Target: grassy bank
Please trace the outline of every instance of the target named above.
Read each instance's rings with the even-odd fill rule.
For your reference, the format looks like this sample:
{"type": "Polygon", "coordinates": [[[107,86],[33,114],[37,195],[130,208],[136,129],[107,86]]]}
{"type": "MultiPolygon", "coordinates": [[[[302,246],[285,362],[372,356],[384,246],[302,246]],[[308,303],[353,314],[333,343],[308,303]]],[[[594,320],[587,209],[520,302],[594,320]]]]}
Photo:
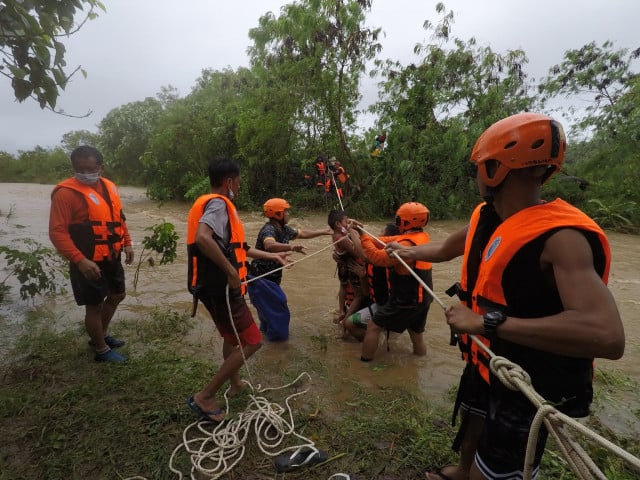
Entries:
{"type": "MultiPolygon", "coordinates": [[[[215,367],[201,355],[206,347],[189,341],[190,320],[178,313],[154,311],[136,321],[118,320],[116,333],[129,340],[123,352],[131,357],[127,365],[95,364],[81,328],[60,333],[51,331],[51,313],[38,309],[27,322],[27,332],[18,342],[10,357],[3,359],[0,380],[0,427],[3,445],[0,455],[0,479],[114,479],[141,476],[151,480],[177,478],[167,467],[172,451],[182,440],[183,430],[196,419],[185,405],[185,399],[209,379],[215,367]]],[[[254,441],[248,441],[244,458],[225,479],[326,479],[336,472],[349,473],[352,480],[422,479],[424,470],[457,461],[449,446],[456,430],[449,425],[450,409],[432,406],[414,389],[363,387],[354,378],[352,390],[347,394],[335,384],[337,372],[327,372],[321,338],[313,338],[311,351],[290,350],[286,361],[269,364],[258,354],[251,362],[252,373],[261,385],[278,386],[293,381],[303,370],[310,374],[312,382],[273,394],[282,405],[286,396],[307,386],[311,390],[292,401],[297,432],[309,438],[331,458],[325,464],[276,476],[272,460],[258,449],[254,441]]],[[[598,394],[594,410],[601,413],[638,390],[635,382],[614,372],[601,372],[596,376],[598,394]]],[[[594,459],[609,478],[618,480],[639,478],[617,459],[600,448],[588,447],[594,459]]],[[[549,443],[542,479],[574,479],[556,448],[549,443]]],[[[617,438],[597,415],[588,424],[638,457],[640,452],[636,437],[617,438]]],[[[250,398],[248,390],[231,402],[231,412],[242,411],[250,398]]],[[[181,455],[176,462],[187,478],[190,466],[188,455],[181,455]]],[[[630,411],[630,422],[638,422],[640,411],[630,411]]]]}

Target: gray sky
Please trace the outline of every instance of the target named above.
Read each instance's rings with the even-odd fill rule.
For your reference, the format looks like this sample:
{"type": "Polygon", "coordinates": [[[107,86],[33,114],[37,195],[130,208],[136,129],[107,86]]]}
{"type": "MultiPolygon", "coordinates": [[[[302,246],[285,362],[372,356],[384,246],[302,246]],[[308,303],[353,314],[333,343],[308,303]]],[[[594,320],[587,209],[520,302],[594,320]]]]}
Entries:
{"type": "MultiPolygon", "coordinates": [[[[58,146],[64,132],[83,129],[97,131],[96,125],[113,108],[157,94],[161,86],[174,85],[182,96],[187,95],[204,68],[219,69],[247,65],[248,30],[256,26],[260,16],[269,11],[279,14],[281,6],[291,2],[283,0],[237,0],[233,2],[213,0],[103,0],[108,10],[66,41],[69,71],[79,64],[89,73],[86,79],[78,74],[58,100],[58,107],[68,113],[80,115],[93,110],[89,117],[81,119],[65,117],[40,109],[35,101],[16,102],[8,79],[0,77],[0,149],[12,153],[33,148],[58,146]]],[[[470,37],[500,53],[521,47],[529,57],[528,71],[535,79],[545,76],[549,67],[560,62],[566,50],[580,47],[589,42],[611,40],[616,48],[635,48],[640,46],[640,37],[637,32],[640,15],[640,1],[631,0],[444,0],[446,8],[454,11],[453,35],[466,40],[470,37]]],[[[413,46],[430,41],[422,26],[425,20],[436,21],[435,3],[424,0],[373,0],[373,8],[367,18],[367,25],[381,28],[387,35],[381,39],[384,49],[379,57],[398,60],[405,64],[415,60],[413,46]]],[[[375,99],[372,81],[366,84],[365,104],[375,99]]]]}

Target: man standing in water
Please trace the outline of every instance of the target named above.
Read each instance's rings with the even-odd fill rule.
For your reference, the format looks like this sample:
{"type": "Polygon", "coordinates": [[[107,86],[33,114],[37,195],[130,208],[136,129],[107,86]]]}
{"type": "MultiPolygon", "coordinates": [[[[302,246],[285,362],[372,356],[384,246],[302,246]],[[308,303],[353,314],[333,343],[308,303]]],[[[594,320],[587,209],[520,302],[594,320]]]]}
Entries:
{"type": "MultiPolygon", "coordinates": [[[[250,283],[248,290],[250,299],[258,314],[260,321],[260,330],[265,333],[269,341],[283,341],[289,338],[290,313],[286,296],[280,285],[282,280],[282,271],[278,262],[259,259],[254,259],[249,266],[249,270],[252,276],[265,276],[250,283]]],[[[255,249],[270,252],[295,252],[306,254],[304,245],[291,245],[290,241],[300,239],[310,239],[323,235],[330,235],[334,232],[329,228],[310,230],[304,230],[300,228],[294,228],[289,225],[290,215],[290,204],[282,198],[271,198],[264,203],[263,208],[264,215],[269,219],[260,229],[256,242],[255,249]]]]}
{"type": "Polygon", "coordinates": [[[215,397],[218,391],[226,382],[230,381],[230,395],[237,394],[242,387],[239,371],[245,360],[258,351],[262,344],[261,334],[245,301],[247,267],[246,256],[274,261],[286,266],[288,253],[271,253],[249,247],[245,241],[244,228],[232,201],[237,197],[240,186],[240,167],[234,160],[227,158],[215,158],[209,164],[210,193],[199,197],[193,205],[189,213],[187,223],[188,271],[188,287],[195,300],[202,302],[209,312],[223,340],[223,363],[205,387],[187,400],[188,407],[201,418],[215,422],[223,421],[226,412],[217,405],[215,397]]]}
{"type": "Polygon", "coordinates": [[[116,185],[101,176],[103,169],[103,156],[98,150],[90,146],[79,146],[70,155],[74,176],[56,185],[52,193],[49,227],[49,236],[54,246],[70,263],[70,278],[76,303],[85,306],[85,327],[90,339],[89,343],[95,350],[95,361],[122,363],[127,358],[113,349],[123,346],[125,342],[109,335],[109,325],[118,305],[125,297],[125,278],[121,260],[121,253],[124,249],[126,265],[133,262],[134,254],[119,195],[116,185]]]}
{"type": "MultiPolygon", "coordinates": [[[[451,235],[438,249],[434,246],[405,247],[389,244],[388,249],[407,259],[420,259],[434,262],[447,260],[463,253],[463,271],[458,293],[462,301],[446,310],[447,321],[454,333],[480,335],[489,340],[491,351],[521,366],[530,376],[533,388],[560,411],[572,417],[583,417],[588,414],[593,394],[593,358],[619,359],[624,352],[625,336],[617,306],[607,285],[610,263],[610,251],[607,238],[597,224],[578,209],[559,199],[547,202],[541,199],[541,186],[562,166],[566,145],[562,125],[547,116],[534,113],[523,113],[508,117],[492,125],[477,139],[470,160],[476,164],[479,190],[485,201],[475,209],[466,228],[451,235]]],[[[474,366],[464,371],[483,378],[470,383],[464,374],[459,387],[462,402],[485,390],[484,421],[473,422],[474,429],[463,432],[461,463],[426,474],[429,480],[522,479],[529,431],[536,409],[523,393],[508,389],[488,368],[488,360],[469,338],[460,349],[474,366]]],[[[537,475],[548,432],[542,427],[532,461],[533,475],[537,475]]]]}

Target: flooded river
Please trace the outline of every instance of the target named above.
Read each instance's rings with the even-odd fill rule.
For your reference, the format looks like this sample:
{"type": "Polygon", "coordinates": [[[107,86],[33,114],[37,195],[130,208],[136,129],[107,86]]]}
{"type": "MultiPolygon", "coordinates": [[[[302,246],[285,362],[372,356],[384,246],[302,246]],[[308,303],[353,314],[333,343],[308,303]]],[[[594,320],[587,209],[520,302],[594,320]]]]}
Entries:
{"type": "MultiPolygon", "coordinates": [[[[360,343],[337,339],[338,330],[331,320],[331,313],[337,306],[338,281],[329,249],[298,263],[284,273],[282,285],[288,299],[292,317],[290,340],[284,344],[267,344],[257,355],[278,359],[290,348],[310,353],[319,352],[318,338],[326,339],[326,354],[323,341],[322,356],[345,380],[345,389],[353,382],[380,386],[415,385],[428,399],[439,400],[457,381],[462,365],[457,348],[449,346],[449,333],[441,306],[434,302],[429,313],[426,331],[428,351],[426,357],[417,358],[411,354],[411,345],[407,334],[392,334],[389,352],[381,345],[372,364],[360,363],[360,343]]],[[[132,288],[135,266],[126,266],[128,295],[116,314],[113,325],[117,333],[118,320],[143,315],[156,308],[185,312],[190,312],[191,299],[186,289],[186,250],[185,239],[188,204],[174,203],[159,204],[146,199],[142,189],[125,187],[120,190],[137,256],[141,253],[141,240],[150,233],[146,229],[163,221],[174,223],[180,237],[178,250],[179,256],[172,265],[151,267],[143,264],[136,291],[132,288]]],[[[636,379],[640,379],[640,244],[640,237],[609,232],[613,255],[610,285],[622,315],[627,337],[625,357],[618,361],[597,360],[596,365],[602,368],[619,370],[636,379]]],[[[0,184],[0,245],[7,245],[16,239],[31,238],[48,246],[48,218],[51,185],[19,184],[0,184]]],[[[10,298],[11,305],[0,305],[0,318],[5,333],[0,336],[0,354],[6,352],[21,330],[21,325],[32,304],[19,301],[15,288],[10,298]]],[[[57,313],[60,328],[82,328],[83,310],[75,305],[70,292],[47,301],[47,305],[57,313]]],[[[442,292],[458,279],[461,262],[457,260],[444,264],[436,264],[433,269],[434,291],[446,304],[453,302],[442,292]]],[[[214,337],[212,323],[205,309],[201,307],[197,315],[198,321],[193,334],[204,343],[203,354],[210,356],[211,345],[218,349],[219,341],[214,337]]],[[[320,228],[326,226],[326,215],[319,213],[302,215],[293,208],[291,226],[304,228],[320,228]]],[[[463,226],[464,222],[449,221],[443,222],[434,221],[429,224],[428,230],[433,240],[439,241],[463,226]]],[[[265,220],[259,212],[241,212],[249,243],[253,245],[259,229],[265,220]]],[[[330,244],[329,237],[300,241],[311,255],[330,244]]],[[[383,225],[374,222],[367,225],[369,231],[378,233],[383,225]]],[[[296,254],[295,260],[303,256],[296,254]]]]}

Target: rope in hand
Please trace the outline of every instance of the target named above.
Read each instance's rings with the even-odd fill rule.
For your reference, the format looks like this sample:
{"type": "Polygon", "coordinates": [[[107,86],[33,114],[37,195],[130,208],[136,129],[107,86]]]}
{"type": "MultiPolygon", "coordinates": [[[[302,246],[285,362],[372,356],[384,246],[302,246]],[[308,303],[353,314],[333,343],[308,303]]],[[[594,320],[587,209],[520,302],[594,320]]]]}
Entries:
{"type": "MultiPolygon", "coordinates": [[[[408,271],[421,285],[436,302],[441,306],[444,311],[446,311],[447,307],[442,300],[440,300],[429,286],[424,281],[400,256],[395,250],[390,254],[399,261],[408,271]]],[[[356,225],[355,227],[372,238],[384,247],[388,245],[377,237],[366,230],[361,226],[356,225]]],[[[457,335],[451,331],[450,342],[451,347],[457,345],[457,335]]]]}
{"type": "MultiPolygon", "coordinates": [[[[560,412],[535,391],[531,384],[530,376],[518,365],[503,357],[498,356],[474,335],[469,334],[470,338],[489,355],[491,371],[495,374],[504,385],[513,390],[520,390],[538,410],[531,424],[525,458],[524,473],[524,480],[531,479],[537,440],[542,422],[552,435],[572,470],[581,479],[590,479],[607,480],[606,476],[599,469],[583,448],[565,431],[564,425],[567,424],[618,456],[640,471],[640,460],[620,447],[594,432],[574,419],[560,412]]],[[[395,251],[390,254],[398,259],[442,308],[446,310],[445,305],[395,251]]],[[[361,227],[356,227],[386,247],[384,242],[361,227]]]]}
{"type": "Polygon", "coordinates": [[[313,253],[305,255],[305,256],[297,260],[291,262],[286,265],[270,270],[265,273],[242,282],[244,284],[248,284],[254,281],[270,275],[281,270],[289,268],[298,263],[304,260],[306,260],[334,246],[342,241],[348,237],[345,236],[328,245],[313,253]]]}
{"type": "MultiPolygon", "coordinates": [[[[306,393],[310,388],[289,395],[285,401],[286,409],[262,396],[255,394],[292,387],[304,378],[312,380],[307,372],[301,373],[292,383],[276,388],[263,388],[259,385],[255,385],[251,373],[235,324],[230,321],[237,340],[249,381],[243,380],[251,389],[250,400],[244,411],[239,413],[237,418],[226,420],[216,425],[204,419],[188,425],[183,432],[183,441],[173,450],[169,462],[169,468],[182,480],[183,474],[175,465],[177,457],[183,448],[190,456],[191,467],[190,474],[193,479],[195,474],[205,475],[207,479],[217,479],[234,468],[243,457],[245,452],[245,445],[251,431],[254,431],[257,444],[261,451],[269,456],[276,456],[291,451],[290,462],[301,453],[308,455],[291,467],[299,467],[310,463],[319,452],[313,441],[296,432],[290,402],[295,398],[306,393]],[[296,438],[302,442],[296,445],[279,448],[286,438],[291,436],[296,438]],[[286,418],[282,415],[286,412],[286,418]]],[[[318,254],[340,242],[347,237],[343,237],[314,253],[286,265],[244,282],[246,284],[318,254]]],[[[228,284],[225,291],[228,312],[231,319],[231,309],[229,297],[229,289],[228,284]]],[[[224,393],[225,403],[225,411],[230,415],[228,389],[224,393]]],[[[335,478],[340,475],[349,480],[349,475],[340,473],[330,477],[335,478]]]]}

